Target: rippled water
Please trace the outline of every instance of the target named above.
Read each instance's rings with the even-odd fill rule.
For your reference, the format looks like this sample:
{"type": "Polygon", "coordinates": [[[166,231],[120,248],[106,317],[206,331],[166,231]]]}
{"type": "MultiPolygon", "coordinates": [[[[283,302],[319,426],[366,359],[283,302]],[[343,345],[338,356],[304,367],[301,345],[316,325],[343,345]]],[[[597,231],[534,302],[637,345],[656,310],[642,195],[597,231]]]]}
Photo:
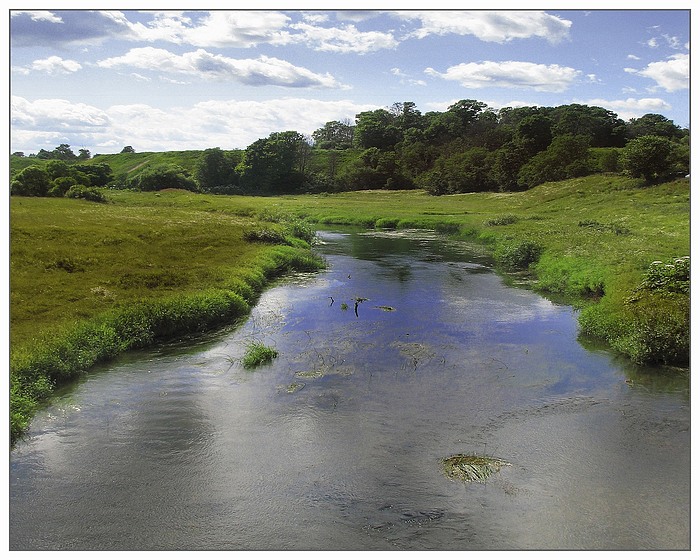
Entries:
{"type": "Polygon", "coordinates": [[[266,292],[245,324],[194,342],[172,344],[126,355],[70,387],[34,420],[28,439],[12,450],[10,465],[10,549],[209,549],[335,550],[688,549],[690,542],[690,407],[687,375],[633,367],[608,352],[578,342],[575,312],[526,290],[507,286],[474,249],[434,235],[407,233],[324,233],[321,249],[329,258],[328,272],[298,276],[266,292]],[[445,478],[440,459],[456,453],[488,454],[511,463],[485,482],[466,484],[445,478]],[[272,364],[250,371],[239,365],[246,344],[254,340],[274,346],[280,355],[272,364]]]}

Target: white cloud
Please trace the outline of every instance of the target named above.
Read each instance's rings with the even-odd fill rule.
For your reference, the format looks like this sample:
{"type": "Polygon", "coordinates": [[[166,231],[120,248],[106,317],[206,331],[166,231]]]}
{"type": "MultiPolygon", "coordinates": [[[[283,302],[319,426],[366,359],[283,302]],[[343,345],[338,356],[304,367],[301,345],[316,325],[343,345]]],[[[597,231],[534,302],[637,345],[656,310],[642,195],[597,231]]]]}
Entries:
{"type": "Polygon", "coordinates": [[[300,33],[285,33],[277,40],[273,44],[281,45],[295,43],[302,43],[315,50],[327,52],[363,54],[396,47],[399,43],[390,32],[369,31],[365,32],[359,31],[355,26],[350,24],[342,27],[321,27],[302,22],[288,26],[293,30],[300,33]]]}
{"type": "Polygon", "coordinates": [[[108,115],[103,111],[93,106],[82,103],[77,103],[61,99],[39,99],[33,102],[18,96],[12,96],[10,113],[13,135],[16,127],[23,129],[44,131],[53,129],[63,131],[74,130],[76,131],[108,126],[110,122],[108,115]]]}
{"type": "Polygon", "coordinates": [[[515,39],[544,38],[554,45],[568,38],[571,21],[539,11],[411,11],[397,13],[402,19],[420,21],[421,27],[408,36],[422,38],[432,35],[456,34],[461,35],[472,35],[483,41],[502,43],[515,39]]]}
{"type": "Polygon", "coordinates": [[[496,87],[533,89],[537,91],[554,92],[564,92],[580,74],[577,70],[555,64],[548,65],[514,61],[497,62],[493,61],[485,61],[477,63],[464,63],[448,68],[444,74],[430,68],[425,69],[425,74],[459,82],[463,87],[470,88],[496,87]]]}
{"type": "Polygon", "coordinates": [[[62,18],[56,15],[49,11],[40,10],[36,11],[18,10],[12,10],[10,14],[12,18],[17,17],[24,15],[28,15],[32,21],[45,21],[51,23],[63,23],[62,18]]]}
{"type": "Polygon", "coordinates": [[[629,98],[625,99],[613,100],[599,99],[577,100],[573,102],[593,106],[603,107],[616,113],[622,119],[627,120],[634,118],[638,118],[649,113],[662,113],[671,109],[671,105],[662,99],[658,98],[629,98]]]}
{"type": "Polygon", "coordinates": [[[49,74],[69,74],[77,71],[82,68],[81,64],[73,60],[65,60],[57,56],[50,56],[48,58],[34,61],[31,66],[31,70],[45,72],[49,74]]]}
{"type": "Polygon", "coordinates": [[[109,153],[130,144],[140,151],[158,151],[188,149],[203,149],[216,146],[224,148],[243,148],[273,132],[295,130],[303,134],[310,134],[330,120],[353,119],[359,112],[381,108],[373,104],[359,104],[349,100],[325,101],[303,98],[285,98],[262,101],[208,101],[185,107],[156,108],[145,104],[116,105],[103,110],[90,106],[57,99],[47,99],[31,102],[19,97],[12,97],[12,151],[35,152],[42,148],[51,150],[59,143],[67,143],[73,146],[85,146],[93,153],[109,153]]]}
{"type": "Polygon", "coordinates": [[[654,80],[658,86],[669,92],[672,92],[689,88],[689,54],[678,54],[670,57],[667,60],[649,63],[643,70],[638,70],[631,68],[625,68],[626,72],[643,76],[654,80]]]}
{"type": "Polygon", "coordinates": [[[133,48],[123,56],[105,59],[97,62],[98,67],[109,68],[127,66],[135,68],[160,72],[181,74],[214,80],[233,80],[248,85],[258,86],[273,85],[288,87],[330,88],[344,88],[329,74],[317,74],[305,68],[295,66],[286,61],[262,55],[256,59],[235,59],[216,54],[212,54],[202,49],[178,55],[165,50],[151,47],[133,48]]]}
{"type": "Polygon", "coordinates": [[[627,58],[633,60],[640,60],[640,57],[637,56],[632,54],[627,55],[627,58]]]}

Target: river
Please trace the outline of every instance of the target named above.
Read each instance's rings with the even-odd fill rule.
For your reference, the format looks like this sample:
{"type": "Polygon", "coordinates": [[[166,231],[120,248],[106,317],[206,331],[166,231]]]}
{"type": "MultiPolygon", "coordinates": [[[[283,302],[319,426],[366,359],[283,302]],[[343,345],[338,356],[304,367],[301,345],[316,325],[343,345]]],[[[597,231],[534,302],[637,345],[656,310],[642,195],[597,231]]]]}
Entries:
{"type": "Polygon", "coordinates": [[[10,550],[687,550],[690,546],[690,394],[688,377],[677,372],[636,367],[605,349],[577,339],[576,311],[504,281],[477,248],[425,232],[346,232],[322,232],[319,249],[330,263],[327,272],[292,277],[266,291],[245,323],[199,338],[126,354],[67,387],[35,417],[26,439],[10,452],[10,550]],[[446,477],[440,460],[460,452],[498,457],[509,464],[483,482],[464,483],[446,477]],[[247,343],[255,340],[273,346],[280,354],[271,364],[247,371],[240,363],[247,343]]]}

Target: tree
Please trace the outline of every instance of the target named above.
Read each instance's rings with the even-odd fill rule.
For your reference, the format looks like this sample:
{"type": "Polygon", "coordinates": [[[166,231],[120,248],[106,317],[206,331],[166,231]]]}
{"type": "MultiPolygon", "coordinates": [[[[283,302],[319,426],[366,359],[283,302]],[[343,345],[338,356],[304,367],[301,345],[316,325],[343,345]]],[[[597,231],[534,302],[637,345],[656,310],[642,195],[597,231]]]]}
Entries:
{"type": "Polygon", "coordinates": [[[76,173],[84,173],[87,177],[87,182],[83,180],[80,183],[90,186],[100,187],[105,186],[114,178],[111,167],[107,163],[101,162],[103,163],[77,163],[71,166],[71,175],[76,177],[76,173]]]}
{"type": "Polygon", "coordinates": [[[431,194],[437,195],[470,192],[478,192],[490,190],[495,186],[491,177],[492,153],[481,147],[472,147],[466,151],[454,154],[450,156],[441,158],[436,161],[433,169],[421,178],[426,190],[431,194]]]}
{"type": "Polygon", "coordinates": [[[51,180],[54,180],[60,177],[70,176],[70,172],[71,168],[65,161],[57,160],[51,160],[46,163],[45,169],[49,175],[51,180]]]}
{"type": "Polygon", "coordinates": [[[202,190],[207,191],[215,187],[219,187],[237,184],[238,178],[235,169],[235,163],[224,151],[217,147],[204,150],[196,164],[194,172],[195,179],[202,190]]]}
{"type": "Polygon", "coordinates": [[[321,128],[313,132],[312,137],[316,147],[322,149],[344,149],[351,148],[353,143],[354,127],[347,121],[329,121],[321,128]]]}
{"type": "Polygon", "coordinates": [[[630,140],[622,151],[620,162],[623,169],[633,177],[642,177],[650,183],[662,178],[670,171],[672,164],[671,156],[673,149],[673,143],[667,138],[658,136],[648,135],[630,140]]]}
{"type": "Polygon", "coordinates": [[[552,181],[558,181],[587,174],[590,170],[589,153],[589,137],[580,135],[563,135],[555,138],[547,149],[535,155],[522,167],[518,175],[518,184],[527,188],[531,188],[542,183],[552,181]]]}
{"type": "Polygon", "coordinates": [[[120,153],[135,153],[135,151],[133,147],[129,145],[130,146],[125,146],[121,151],[120,153]]]}
{"type": "Polygon", "coordinates": [[[492,179],[501,191],[514,191],[519,189],[518,177],[521,169],[528,161],[531,156],[532,150],[528,148],[521,142],[515,140],[507,143],[495,152],[491,172],[492,179]]]}
{"type": "Polygon", "coordinates": [[[397,102],[390,107],[390,111],[394,116],[396,126],[403,131],[413,128],[420,129],[423,127],[423,121],[421,113],[416,107],[415,102],[405,102],[401,103],[397,102]]]}
{"type": "Polygon", "coordinates": [[[304,164],[304,158],[308,141],[302,134],[293,131],[271,133],[267,138],[257,140],[246,148],[243,158],[236,168],[240,175],[240,181],[242,186],[249,190],[268,193],[275,192],[292,192],[301,188],[304,180],[303,172],[304,164]]]}
{"type": "Polygon", "coordinates": [[[72,161],[77,159],[77,157],[71,149],[68,144],[61,144],[53,150],[52,154],[53,158],[60,160],[68,161],[72,161]]]}
{"type": "Polygon", "coordinates": [[[46,170],[38,166],[29,166],[19,172],[14,178],[11,183],[11,194],[23,196],[46,196],[51,185],[51,180],[49,175],[46,170]]]}
{"type": "Polygon", "coordinates": [[[527,145],[530,149],[530,155],[532,155],[546,149],[552,141],[552,120],[544,114],[539,113],[527,116],[518,122],[515,129],[515,136],[521,141],[521,145],[527,145]]]}
{"type": "Polygon", "coordinates": [[[552,129],[553,136],[572,135],[588,136],[591,147],[621,147],[625,144],[626,125],[615,113],[600,107],[594,107],[578,104],[571,104],[557,107],[551,111],[551,117],[554,123],[552,129]]]}
{"type": "Polygon", "coordinates": [[[401,139],[401,131],[396,124],[396,117],[391,113],[383,108],[378,110],[362,112],[356,115],[355,137],[355,141],[358,146],[365,149],[375,147],[382,150],[388,150],[393,148],[401,139]]]}
{"type": "Polygon", "coordinates": [[[671,139],[680,138],[684,135],[681,128],[674,124],[673,121],[659,114],[654,114],[648,113],[637,119],[631,119],[627,125],[627,136],[632,139],[642,136],[657,136],[671,139]]]}

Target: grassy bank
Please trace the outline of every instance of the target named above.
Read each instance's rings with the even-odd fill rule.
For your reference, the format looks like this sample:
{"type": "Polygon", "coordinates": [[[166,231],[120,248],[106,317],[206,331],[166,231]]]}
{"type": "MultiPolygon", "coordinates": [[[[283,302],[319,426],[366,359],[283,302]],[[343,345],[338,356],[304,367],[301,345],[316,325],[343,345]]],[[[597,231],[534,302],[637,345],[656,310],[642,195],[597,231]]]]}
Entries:
{"type": "Polygon", "coordinates": [[[23,432],[37,405],[57,385],[125,349],[148,345],[155,340],[209,329],[244,316],[268,281],[289,269],[312,270],[322,265],[309,249],[310,230],[299,218],[323,225],[344,224],[368,227],[433,229],[488,244],[501,267],[521,279],[524,269],[536,289],[562,295],[581,308],[581,332],[601,338],[636,362],[687,363],[689,351],[689,286],[682,259],[690,250],[690,185],[687,179],[649,187],[636,180],[615,176],[593,176],[543,185],[522,193],[478,193],[433,197],[421,191],[379,191],[276,197],[228,197],[173,191],[146,193],[107,191],[108,205],[63,198],[12,198],[10,263],[11,405],[13,439],[23,432]]]}
{"type": "Polygon", "coordinates": [[[228,207],[225,212],[212,211],[211,204],[189,193],[168,192],[125,196],[116,203],[100,204],[80,200],[13,197],[11,201],[10,300],[11,440],[22,434],[37,407],[56,388],[92,366],[128,349],[146,346],[158,340],[205,331],[244,317],[268,281],[290,270],[316,270],[324,264],[310,249],[311,230],[299,221],[265,221],[253,216],[249,208],[228,207]]]}
{"type": "Polygon", "coordinates": [[[677,259],[690,255],[690,184],[688,178],[649,187],[639,180],[613,175],[597,175],[560,182],[544,184],[523,193],[478,193],[433,197],[421,191],[399,192],[360,192],[325,195],[286,197],[268,202],[271,208],[283,208],[320,224],[352,224],[365,227],[428,228],[480,241],[490,246],[501,269],[519,274],[525,269],[531,274],[534,289],[562,296],[582,309],[580,316],[581,333],[602,339],[635,362],[686,365],[689,359],[690,321],[688,263],[675,264],[677,259]],[[667,277],[654,281],[660,269],[667,277]]]}

